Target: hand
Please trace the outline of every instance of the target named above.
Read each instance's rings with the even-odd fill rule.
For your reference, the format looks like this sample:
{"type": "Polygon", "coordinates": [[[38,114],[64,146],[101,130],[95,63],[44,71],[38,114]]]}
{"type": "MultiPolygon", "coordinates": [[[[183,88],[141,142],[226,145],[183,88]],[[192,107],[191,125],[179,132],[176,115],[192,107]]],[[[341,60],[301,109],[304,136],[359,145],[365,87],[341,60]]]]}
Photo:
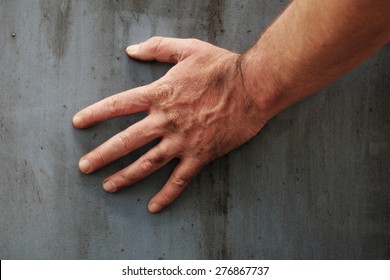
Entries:
{"type": "Polygon", "coordinates": [[[180,161],[163,188],[149,201],[148,208],[151,213],[158,212],[171,203],[184,189],[195,175],[209,162],[227,153],[247,141],[260,131],[266,120],[262,119],[253,97],[248,94],[243,83],[240,60],[240,55],[195,39],[179,39],[154,37],[138,45],[128,46],[127,53],[130,57],[143,60],[154,60],[176,64],[164,77],[148,85],[133,89],[111,96],[84,109],[74,116],[73,123],[76,128],[85,128],[111,118],[147,111],[148,116],[113,137],[80,159],[79,167],[82,172],[88,174],[129,153],[155,139],[160,138],[160,142],[132,164],[104,180],[103,187],[107,192],[115,192],[142,179],[163,166],[174,158],[179,158],[180,161]]]}

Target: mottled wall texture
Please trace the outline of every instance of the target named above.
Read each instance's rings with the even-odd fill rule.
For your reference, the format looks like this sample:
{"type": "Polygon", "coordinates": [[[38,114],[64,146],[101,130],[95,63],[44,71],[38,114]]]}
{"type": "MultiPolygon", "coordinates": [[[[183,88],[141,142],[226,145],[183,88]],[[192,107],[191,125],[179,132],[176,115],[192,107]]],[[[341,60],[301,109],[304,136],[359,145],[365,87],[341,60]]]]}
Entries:
{"type": "Polygon", "coordinates": [[[100,182],[108,175],[128,165],[154,144],[142,148],[89,176],[81,174],[77,167],[79,157],[111,136],[144,117],[142,114],[108,121],[88,130],[75,130],[71,123],[71,116],[83,107],[112,94],[156,80],[169,69],[170,65],[137,62],[127,58],[124,51],[127,44],[141,42],[153,35],[199,38],[238,52],[244,52],[285,5],[287,1],[258,0],[236,1],[211,0],[207,1],[178,0],[170,1],[66,0],[16,1],[0,0],[0,259],[310,259],[390,259],[390,44],[356,69],[318,94],[291,107],[273,118],[253,140],[205,167],[179,199],[162,213],[154,215],[148,213],[146,207],[148,201],[162,186],[177,162],[172,163],[130,188],[115,195],[104,193],[100,182]]]}

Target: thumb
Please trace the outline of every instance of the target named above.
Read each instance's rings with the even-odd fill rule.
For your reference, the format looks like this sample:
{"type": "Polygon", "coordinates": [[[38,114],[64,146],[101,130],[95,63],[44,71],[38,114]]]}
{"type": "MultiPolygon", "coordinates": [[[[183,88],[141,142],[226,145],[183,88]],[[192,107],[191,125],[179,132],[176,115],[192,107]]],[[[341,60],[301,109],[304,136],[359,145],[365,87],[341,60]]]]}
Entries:
{"type": "Polygon", "coordinates": [[[135,45],[131,45],[126,48],[126,51],[129,57],[136,59],[145,60],[156,60],[162,62],[175,63],[175,64],[183,60],[192,54],[195,50],[194,46],[198,40],[194,39],[181,39],[175,38],[159,37],[155,36],[142,43],[135,45]]]}

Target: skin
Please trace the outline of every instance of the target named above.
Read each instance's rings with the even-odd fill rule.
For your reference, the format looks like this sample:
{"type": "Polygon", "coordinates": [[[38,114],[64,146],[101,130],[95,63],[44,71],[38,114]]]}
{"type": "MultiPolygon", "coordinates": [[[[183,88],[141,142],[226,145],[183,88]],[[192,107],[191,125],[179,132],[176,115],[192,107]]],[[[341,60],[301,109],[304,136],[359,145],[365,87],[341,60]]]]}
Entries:
{"type": "Polygon", "coordinates": [[[147,111],[148,116],[113,137],[80,159],[79,168],[84,173],[89,174],[157,138],[161,139],[159,143],[129,166],[104,180],[103,187],[107,192],[116,192],[142,179],[163,166],[174,158],[180,158],[179,163],[164,186],[149,202],[148,208],[151,213],[158,212],[175,200],[203,166],[241,145],[256,135],[270,118],[292,104],[314,93],[335,80],[381,48],[390,39],[390,0],[327,0],[295,0],[285,10],[246,53],[238,54],[195,39],[182,39],[155,37],[137,45],[129,46],[126,51],[130,58],[142,60],[153,60],[176,64],[161,79],[150,84],[114,95],[83,109],[74,116],[73,123],[76,128],[86,128],[111,118],[147,111]]]}

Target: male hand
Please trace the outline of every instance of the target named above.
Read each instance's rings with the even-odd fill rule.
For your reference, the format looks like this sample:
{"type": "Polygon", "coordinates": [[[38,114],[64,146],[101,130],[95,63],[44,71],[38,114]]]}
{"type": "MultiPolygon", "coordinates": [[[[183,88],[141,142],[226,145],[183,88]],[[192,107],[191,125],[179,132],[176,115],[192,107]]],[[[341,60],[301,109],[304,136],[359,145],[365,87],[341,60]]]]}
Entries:
{"type": "Polygon", "coordinates": [[[135,183],[165,165],[174,158],[180,158],[179,163],[164,186],[149,202],[148,208],[151,213],[158,212],[171,203],[184,189],[195,175],[209,162],[227,153],[247,141],[260,131],[267,120],[260,117],[259,110],[253,98],[245,88],[244,81],[242,76],[240,55],[195,39],[179,39],[154,37],[138,45],[129,46],[126,51],[130,57],[142,60],[154,60],[176,64],[160,79],[148,85],[129,90],[109,97],[82,110],[74,116],[73,123],[76,128],[85,128],[111,118],[147,111],[148,116],[119,133],[81,158],[78,166],[82,172],[88,174],[160,137],[160,142],[132,164],[104,180],[103,187],[107,192],[115,192],[135,183]]]}

